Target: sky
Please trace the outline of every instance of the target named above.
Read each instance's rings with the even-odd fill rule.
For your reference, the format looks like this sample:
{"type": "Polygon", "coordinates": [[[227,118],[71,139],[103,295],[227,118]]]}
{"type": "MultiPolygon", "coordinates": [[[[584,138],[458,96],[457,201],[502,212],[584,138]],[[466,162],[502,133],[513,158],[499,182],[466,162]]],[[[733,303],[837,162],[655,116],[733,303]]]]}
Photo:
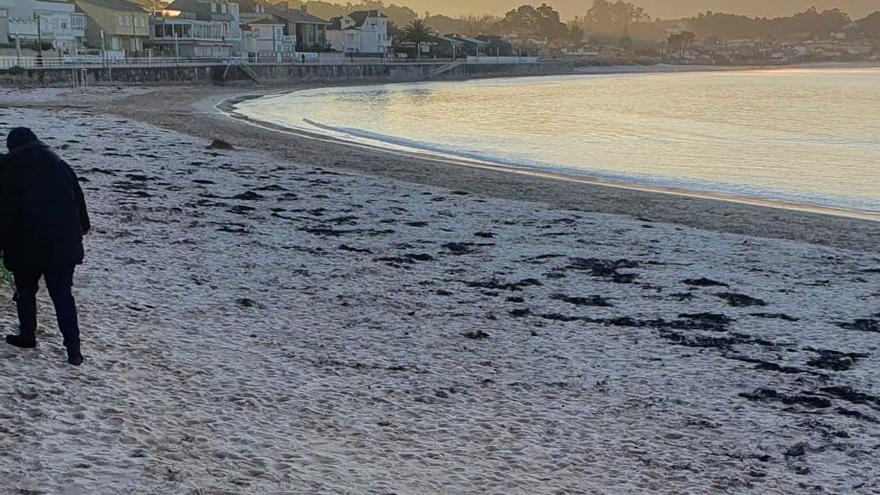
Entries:
{"type": "MultiPolygon", "coordinates": [[[[821,10],[836,7],[848,12],[855,18],[860,18],[871,12],[880,10],[880,0],[634,0],[637,4],[645,7],[653,17],[670,18],[689,16],[708,10],[763,16],[782,16],[805,10],[813,6],[821,10]]],[[[561,12],[566,19],[583,15],[592,4],[592,0],[414,0],[386,0],[386,3],[396,3],[410,6],[419,13],[444,14],[453,16],[488,13],[501,14],[523,4],[538,4],[546,2],[561,12]]]]}

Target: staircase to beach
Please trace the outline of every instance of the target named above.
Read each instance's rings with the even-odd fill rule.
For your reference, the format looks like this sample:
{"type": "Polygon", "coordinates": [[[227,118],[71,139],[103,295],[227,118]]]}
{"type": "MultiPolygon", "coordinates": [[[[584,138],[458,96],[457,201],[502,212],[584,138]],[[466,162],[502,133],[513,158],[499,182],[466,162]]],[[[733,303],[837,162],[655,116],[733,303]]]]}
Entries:
{"type": "Polygon", "coordinates": [[[229,80],[229,78],[233,71],[237,69],[241,71],[245,76],[254,82],[259,83],[261,82],[258,75],[251,66],[241,62],[231,62],[227,64],[219,82],[224,83],[229,80]]]}
{"type": "Polygon", "coordinates": [[[434,78],[450,72],[465,64],[465,61],[457,61],[442,65],[431,70],[428,78],[434,78]]]}

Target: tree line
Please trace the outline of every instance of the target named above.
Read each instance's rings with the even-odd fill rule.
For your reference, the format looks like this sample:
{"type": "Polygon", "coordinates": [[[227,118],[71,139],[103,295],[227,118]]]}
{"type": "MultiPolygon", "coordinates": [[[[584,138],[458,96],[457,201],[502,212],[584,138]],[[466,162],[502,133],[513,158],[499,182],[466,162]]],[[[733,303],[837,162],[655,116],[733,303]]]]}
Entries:
{"type": "Polygon", "coordinates": [[[880,11],[854,22],[847,13],[839,9],[818,10],[814,8],[788,16],[770,18],[721,13],[707,11],[696,16],[675,21],[652,19],[645,10],[633,3],[621,1],[595,0],[587,14],[580,20],[586,31],[592,34],[621,37],[631,36],[646,39],[665,39],[670,28],[683,25],[699,38],[784,40],[789,39],[822,39],[833,33],[849,31],[856,37],[880,38],[880,11]]]}
{"type": "MultiPolygon", "coordinates": [[[[766,18],[707,11],[693,17],[672,21],[652,18],[647,11],[636,3],[622,0],[595,0],[584,14],[569,22],[563,21],[559,13],[545,2],[539,5],[525,4],[500,16],[486,15],[455,18],[428,12],[420,14],[408,7],[376,0],[363,0],[343,3],[325,0],[270,0],[296,9],[306,6],[309,12],[321,18],[328,19],[360,10],[379,10],[385,14],[398,30],[420,18],[428,28],[438,33],[458,33],[467,35],[488,34],[516,34],[521,37],[551,41],[564,41],[579,42],[587,35],[602,39],[627,41],[631,38],[659,41],[667,40],[670,29],[683,24],[699,38],[738,39],[756,39],[821,38],[835,32],[849,31],[858,36],[880,40],[880,11],[854,22],[848,14],[838,9],[820,11],[814,8],[786,17],[766,18]]],[[[142,4],[168,2],[168,0],[134,0],[142,4]]]]}
{"type": "Polygon", "coordinates": [[[789,17],[767,18],[752,18],[747,16],[708,12],[699,15],[689,20],[689,27],[698,37],[708,37],[712,36],[722,39],[736,39],[740,38],[757,39],[784,39],[803,36],[826,37],[832,33],[844,31],[852,22],[849,16],[839,9],[826,10],[821,12],[814,8],[789,17]]]}

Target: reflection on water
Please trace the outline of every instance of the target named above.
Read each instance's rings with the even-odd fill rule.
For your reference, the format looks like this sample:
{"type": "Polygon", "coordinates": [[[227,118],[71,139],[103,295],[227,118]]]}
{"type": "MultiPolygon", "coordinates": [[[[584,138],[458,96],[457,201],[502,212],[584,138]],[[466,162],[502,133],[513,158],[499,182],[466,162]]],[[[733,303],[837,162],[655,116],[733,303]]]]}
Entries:
{"type": "Polygon", "coordinates": [[[714,192],[723,192],[868,210],[880,211],[880,69],[797,70],[582,76],[408,84],[309,90],[242,103],[238,110],[253,118],[299,128],[308,120],[351,136],[528,167],[550,168],[584,175],[714,192]]]}

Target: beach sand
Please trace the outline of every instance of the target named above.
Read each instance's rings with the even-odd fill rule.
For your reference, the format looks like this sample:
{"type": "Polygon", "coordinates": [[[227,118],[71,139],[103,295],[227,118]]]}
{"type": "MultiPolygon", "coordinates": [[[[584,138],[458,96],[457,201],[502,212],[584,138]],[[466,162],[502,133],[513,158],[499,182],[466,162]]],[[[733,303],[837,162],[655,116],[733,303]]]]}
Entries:
{"type": "MultiPolygon", "coordinates": [[[[880,259],[877,222],[559,181],[437,163],[271,132],[215,115],[213,106],[236,90],[173,89],[105,91],[98,95],[35,92],[25,100],[0,92],[0,127],[29,124],[75,166],[83,180],[96,229],[87,240],[87,262],[76,274],[86,361],[80,370],[66,366],[47,297],[42,297],[40,348],[31,352],[0,346],[0,493],[441,493],[876,493],[880,488],[880,388],[880,259]],[[225,138],[236,150],[207,149],[212,138],[225,138]]],[[[0,320],[10,332],[16,324],[9,292],[0,295],[0,320]]]]}

